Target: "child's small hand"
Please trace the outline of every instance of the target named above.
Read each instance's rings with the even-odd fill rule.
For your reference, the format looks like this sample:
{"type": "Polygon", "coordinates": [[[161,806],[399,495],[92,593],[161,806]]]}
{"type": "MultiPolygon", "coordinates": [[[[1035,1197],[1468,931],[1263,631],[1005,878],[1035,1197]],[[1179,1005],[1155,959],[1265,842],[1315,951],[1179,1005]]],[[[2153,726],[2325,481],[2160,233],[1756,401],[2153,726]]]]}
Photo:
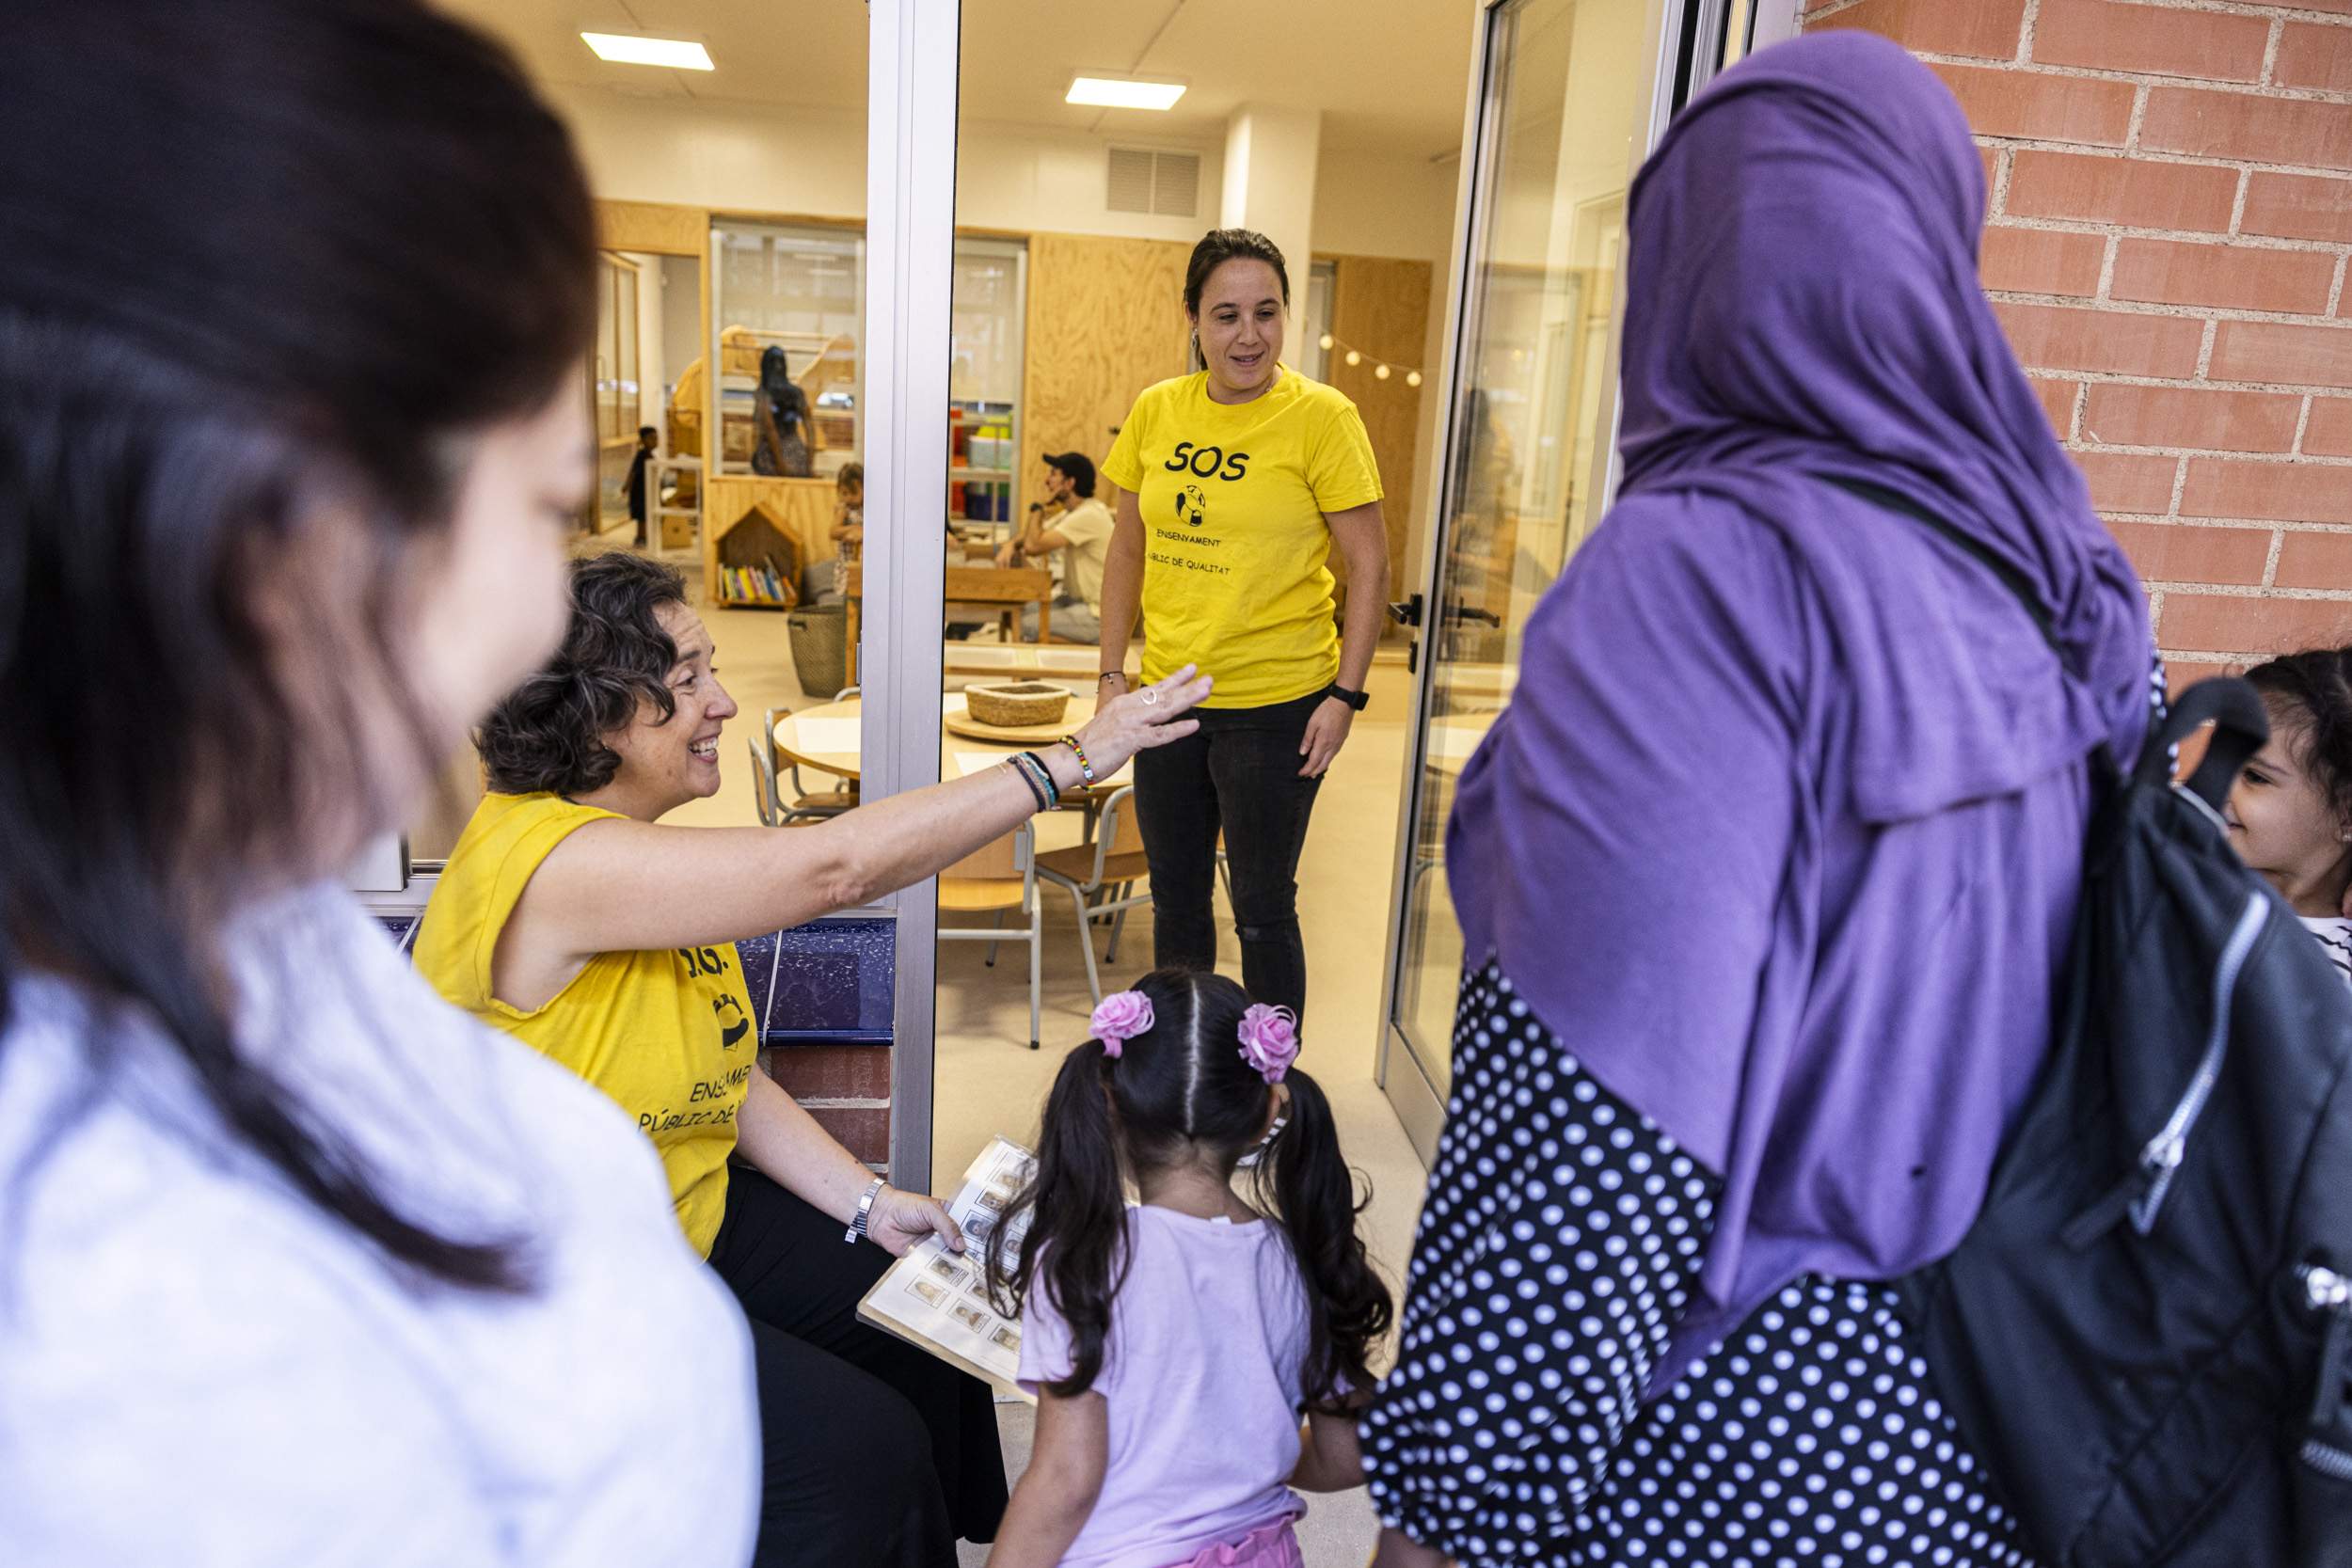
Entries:
{"type": "Polygon", "coordinates": [[[961,1253],[966,1248],[962,1234],[942,1202],[930,1195],[912,1193],[885,1185],[875,1200],[868,1221],[868,1236],[894,1257],[902,1256],[926,1237],[936,1233],[951,1251],[961,1253]]]}

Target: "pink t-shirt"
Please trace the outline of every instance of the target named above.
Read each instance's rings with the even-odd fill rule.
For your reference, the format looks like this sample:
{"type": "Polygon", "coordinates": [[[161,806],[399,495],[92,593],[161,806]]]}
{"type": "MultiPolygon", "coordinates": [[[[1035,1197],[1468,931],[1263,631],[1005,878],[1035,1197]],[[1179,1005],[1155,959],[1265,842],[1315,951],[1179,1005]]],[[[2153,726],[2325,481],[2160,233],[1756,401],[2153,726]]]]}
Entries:
{"type": "MultiPolygon", "coordinates": [[[[1309,1332],[1303,1287],[1287,1242],[1274,1225],[1200,1219],[1153,1206],[1128,1210],[1129,1269],[1115,1303],[1104,1364],[1092,1388],[1107,1402],[1108,1443],[1104,1480],[1093,1511],[1063,1560],[1063,1568],[1166,1568],[1218,1543],[1238,1542],[1255,1528],[1304,1511],[1285,1483],[1300,1460],[1300,1378],[1309,1332]]],[[[1041,1290],[1025,1303],[1019,1378],[1031,1390],[1071,1370],[1070,1331],[1041,1290]]]]}

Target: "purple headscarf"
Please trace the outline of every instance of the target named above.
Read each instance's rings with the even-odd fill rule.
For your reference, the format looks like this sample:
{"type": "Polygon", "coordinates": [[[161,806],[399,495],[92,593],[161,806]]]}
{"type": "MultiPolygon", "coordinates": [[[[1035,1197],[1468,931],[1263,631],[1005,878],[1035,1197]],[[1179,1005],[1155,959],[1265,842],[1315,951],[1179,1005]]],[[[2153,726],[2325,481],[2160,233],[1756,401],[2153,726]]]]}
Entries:
{"type": "Polygon", "coordinates": [[[1932,74],[1890,42],[1841,30],[1766,50],[1726,74],[1674,124],[1632,189],[1623,372],[1621,498],[1529,623],[1517,694],[1465,772],[1449,833],[1449,880],[1473,964],[1489,953],[1584,1065],[1726,1179],[1695,1305],[1660,1377],[1665,1379],[1797,1274],[1885,1278],[1949,1251],[1975,1214],[1996,1146],[2046,1051],[2051,988],[2078,889],[2088,755],[2103,741],[2128,757],[2145,726],[2153,657],[2142,594],[2007,344],[1977,279],[1983,174],[1963,114],[1932,74]],[[1859,500],[1837,479],[1899,493],[2015,568],[2045,607],[2066,670],[1994,576],[1920,523],[1859,500]]]}

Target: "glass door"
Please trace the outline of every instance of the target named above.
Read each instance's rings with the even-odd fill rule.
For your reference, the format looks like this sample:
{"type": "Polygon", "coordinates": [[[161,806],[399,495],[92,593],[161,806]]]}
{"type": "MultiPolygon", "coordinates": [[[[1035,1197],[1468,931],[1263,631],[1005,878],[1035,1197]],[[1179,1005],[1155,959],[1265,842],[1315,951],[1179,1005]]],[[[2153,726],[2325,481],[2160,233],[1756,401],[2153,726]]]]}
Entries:
{"type": "MultiPolygon", "coordinates": [[[[1451,1079],[1451,1030],[1465,952],[1444,878],[1444,829],[1463,767],[1513,692],[1526,619],[1602,512],[1613,469],[1614,332],[1627,195],[1632,174],[1687,74],[1690,31],[1681,6],[1647,0],[1499,0],[1486,10],[1483,78],[1473,120],[1449,386],[1453,390],[1445,470],[1424,593],[1415,601],[1416,733],[1408,753],[1380,1079],[1424,1159],[1434,1150],[1451,1079]]],[[[1714,57],[1720,59],[1722,11],[1707,5],[1714,57]]]]}

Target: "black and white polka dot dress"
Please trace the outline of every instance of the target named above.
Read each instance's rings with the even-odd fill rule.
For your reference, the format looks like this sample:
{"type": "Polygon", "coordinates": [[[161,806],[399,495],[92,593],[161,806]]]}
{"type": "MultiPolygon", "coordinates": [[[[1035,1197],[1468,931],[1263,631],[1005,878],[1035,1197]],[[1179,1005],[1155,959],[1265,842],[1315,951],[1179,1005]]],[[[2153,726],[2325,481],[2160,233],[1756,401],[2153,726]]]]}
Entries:
{"type": "Polygon", "coordinates": [[[1409,1270],[1399,1361],[1361,1427],[1366,1468],[1382,1521],[1464,1564],[1724,1564],[1768,1568],[2031,1568],[2012,1522],[1990,1495],[1985,1474],[1930,1394],[1884,1287],[1806,1278],[1790,1285],[1653,1403],[1640,1398],[1694,1288],[1721,1180],[1586,1073],[1492,966],[1466,979],[1456,1019],[1454,1099],[1409,1270]]]}

